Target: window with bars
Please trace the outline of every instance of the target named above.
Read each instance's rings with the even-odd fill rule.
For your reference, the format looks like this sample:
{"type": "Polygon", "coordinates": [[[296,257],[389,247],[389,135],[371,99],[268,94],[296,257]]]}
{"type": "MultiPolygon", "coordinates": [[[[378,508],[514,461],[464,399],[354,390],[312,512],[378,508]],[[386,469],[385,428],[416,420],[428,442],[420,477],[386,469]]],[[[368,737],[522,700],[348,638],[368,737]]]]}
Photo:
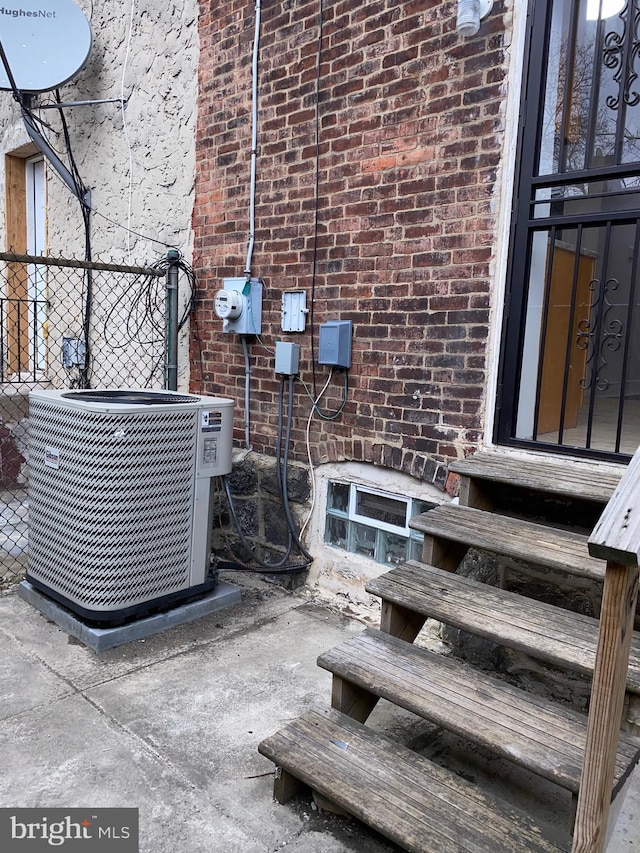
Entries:
{"type": "Polygon", "coordinates": [[[325,543],[388,565],[396,565],[408,559],[420,559],[423,535],[409,527],[409,520],[414,516],[425,512],[434,507],[434,503],[375,490],[351,483],[329,481],[328,488],[325,533],[325,543]]]}

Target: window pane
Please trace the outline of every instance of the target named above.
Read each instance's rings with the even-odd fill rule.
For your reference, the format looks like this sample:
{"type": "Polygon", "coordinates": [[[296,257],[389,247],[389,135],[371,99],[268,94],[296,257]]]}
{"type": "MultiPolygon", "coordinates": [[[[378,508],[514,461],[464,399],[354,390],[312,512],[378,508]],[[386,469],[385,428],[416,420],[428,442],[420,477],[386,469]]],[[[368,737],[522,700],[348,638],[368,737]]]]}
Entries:
{"type": "Polygon", "coordinates": [[[409,543],[409,558],[417,561],[421,561],[422,557],[422,553],[423,545],[422,541],[411,539],[409,543]]]}
{"type": "Polygon", "coordinates": [[[331,509],[346,513],[348,512],[350,485],[334,482],[330,482],[328,492],[328,500],[327,504],[329,509],[331,509]]]}
{"type": "Polygon", "coordinates": [[[328,543],[347,550],[348,538],[348,522],[339,518],[328,516],[326,525],[325,540],[328,543]]]}
{"type": "Polygon", "coordinates": [[[358,515],[404,528],[406,524],[407,503],[405,501],[395,500],[389,497],[373,494],[358,490],[356,501],[356,512],[358,515]]]}
{"type": "Polygon", "coordinates": [[[635,244],[640,244],[640,224],[612,223],[559,228],[536,232],[532,244],[526,328],[523,350],[516,436],[548,443],[609,452],[633,453],[637,445],[638,410],[636,370],[640,360],[640,349],[637,320],[640,316],[640,267],[632,262],[635,244]],[[635,439],[631,428],[636,423],[635,439]]]}
{"type": "Polygon", "coordinates": [[[640,204],[640,175],[627,175],[608,180],[574,182],[554,187],[540,187],[536,189],[532,206],[532,217],[539,220],[549,217],[571,216],[585,219],[590,215],[609,211],[617,208],[621,210],[636,210],[640,204]]]}
{"type": "Polygon", "coordinates": [[[562,173],[624,163],[640,162],[640,98],[636,84],[638,45],[636,16],[637,10],[623,0],[611,0],[600,7],[599,0],[553,0],[553,14],[548,43],[548,70],[544,95],[544,105],[538,174],[562,173]]]}
{"type": "Polygon", "coordinates": [[[412,516],[421,514],[427,512],[435,507],[437,505],[432,502],[414,499],[412,502],[412,516]]]}
{"type": "Polygon", "coordinates": [[[376,530],[359,524],[352,525],[353,539],[353,552],[368,557],[375,558],[376,530]]]}
{"type": "Polygon", "coordinates": [[[396,565],[404,562],[407,557],[407,546],[408,540],[404,537],[389,533],[381,532],[380,537],[380,551],[378,555],[378,561],[387,564],[396,565]]]}

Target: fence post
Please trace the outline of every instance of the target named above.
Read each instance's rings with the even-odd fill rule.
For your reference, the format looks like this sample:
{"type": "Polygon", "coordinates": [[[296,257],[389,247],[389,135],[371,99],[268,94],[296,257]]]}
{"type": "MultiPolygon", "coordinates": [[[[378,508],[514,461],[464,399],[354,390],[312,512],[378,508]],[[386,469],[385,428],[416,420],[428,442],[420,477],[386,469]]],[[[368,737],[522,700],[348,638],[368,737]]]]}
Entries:
{"type": "Polygon", "coordinates": [[[167,259],[169,263],[166,274],[166,327],[165,350],[165,389],[174,391],[178,389],[178,269],[179,251],[171,249],[167,253],[167,259]]]}

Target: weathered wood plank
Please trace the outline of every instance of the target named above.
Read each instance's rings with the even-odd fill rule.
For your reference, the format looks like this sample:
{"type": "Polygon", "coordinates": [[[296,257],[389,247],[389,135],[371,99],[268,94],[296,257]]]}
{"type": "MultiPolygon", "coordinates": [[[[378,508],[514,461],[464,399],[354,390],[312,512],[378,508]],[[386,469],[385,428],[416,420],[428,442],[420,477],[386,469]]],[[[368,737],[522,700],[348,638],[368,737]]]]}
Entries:
{"type": "MultiPolygon", "coordinates": [[[[590,675],[594,670],[597,644],[598,620],[493,587],[416,562],[409,562],[365,584],[367,591],[402,607],[471,632],[502,645],[517,649],[539,659],[590,675]]],[[[640,636],[633,635],[626,687],[633,693],[640,693],[640,636]]]]}
{"type": "Polygon", "coordinates": [[[536,458],[515,458],[502,453],[486,451],[478,453],[463,460],[456,460],[449,465],[450,471],[479,480],[493,481],[561,496],[578,498],[606,504],[624,472],[625,465],[609,464],[589,460],[536,458]]]}
{"type": "Polygon", "coordinates": [[[571,531],[560,530],[531,522],[495,514],[490,514],[475,508],[451,504],[442,505],[411,519],[410,526],[439,543],[439,547],[431,546],[435,559],[423,559],[423,561],[450,571],[452,567],[450,561],[441,565],[437,555],[446,555],[454,548],[450,543],[460,543],[492,553],[535,564],[576,576],[603,581],[606,563],[590,555],[587,536],[571,531]]]}
{"type": "Polygon", "coordinates": [[[620,482],[588,540],[589,551],[592,556],[618,564],[634,566],[640,562],[640,447],[636,452],[624,476],[620,482]]]}
{"type": "Polygon", "coordinates": [[[603,599],[597,657],[591,696],[586,746],[573,840],[572,853],[602,853],[605,845],[610,799],[607,795],[614,775],[615,758],[625,691],[627,665],[631,643],[638,590],[639,568],[609,563],[608,567],[603,599]]]}
{"type": "Polygon", "coordinates": [[[362,723],[366,721],[377,703],[379,697],[349,680],[334,676],[332,683],[331,703],[332,707],[355,720],[362,723]]]}
{"type": "MultiPolygon", "coordinates": [[[[440,568],[447,571],[455,572],[459,566],[466,554],[469,546],[463,542],[457,542],[450,538],[426,534],[425,532],[421,556],[423,562],[440,568]]],[[[418,519],[423,518],[420,515],[418,519]]]]}
{"type": "Polygon", "coordinates": [[[485,794],[469,783],[413,752],[335,711],[324,714],[310,712],[260,744],[260,752],[350,813],[412,853],[515,853],[520,850],[535,853],[550,853],[559,849],[544,839],[528,817],[511,806],[485,794]]]}
{"type": "Polygon", "coordinates": [[[276,768],[274,783],[274,799],[281,804],[284,804],[303,791],[307,787],[298,779],[280,767],[276,768]]]}
{"type": "Polygon", "coordinates": [[[381,605],[381,612],[380,621],[381,629],[395,637],[411,642],[415,639],[424,625],[427,618],[423,615],[394,603],[383,599],[381,605]]]}
{"type": "MultiPolygon", "coordinates": [[[[368,691],[485,747],[574,792],[578,792],[587,727],[587,717],[537,696],[533,696],[454,660],[446,658],[368,628],[363,633],[320,655],[318,665],[334,673],[334,679],[343,684],[348,680],[359,690],[368,691]]],[[[639,746],[622,740],[615,766],[615,791],[639,759],[639,746]]],[[[348,715],[363,721],[343,708],[348,715]]]]}

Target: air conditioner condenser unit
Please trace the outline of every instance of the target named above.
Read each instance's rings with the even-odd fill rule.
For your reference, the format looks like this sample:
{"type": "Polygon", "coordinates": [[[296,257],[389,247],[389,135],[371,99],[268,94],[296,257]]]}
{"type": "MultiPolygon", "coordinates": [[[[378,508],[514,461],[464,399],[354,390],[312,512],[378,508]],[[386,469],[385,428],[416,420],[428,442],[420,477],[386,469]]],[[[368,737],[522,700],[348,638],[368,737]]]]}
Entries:
{"type": "Polygon", "coordinates": [[[230,473],[232,462],[233,400],[163,391],[131,390],[31,391],[30,396],[29,560],[26,578],[34,587],[92,623],[111,626],[213,590],[217,579],[210,573],[211,477],[230,473]]]}

